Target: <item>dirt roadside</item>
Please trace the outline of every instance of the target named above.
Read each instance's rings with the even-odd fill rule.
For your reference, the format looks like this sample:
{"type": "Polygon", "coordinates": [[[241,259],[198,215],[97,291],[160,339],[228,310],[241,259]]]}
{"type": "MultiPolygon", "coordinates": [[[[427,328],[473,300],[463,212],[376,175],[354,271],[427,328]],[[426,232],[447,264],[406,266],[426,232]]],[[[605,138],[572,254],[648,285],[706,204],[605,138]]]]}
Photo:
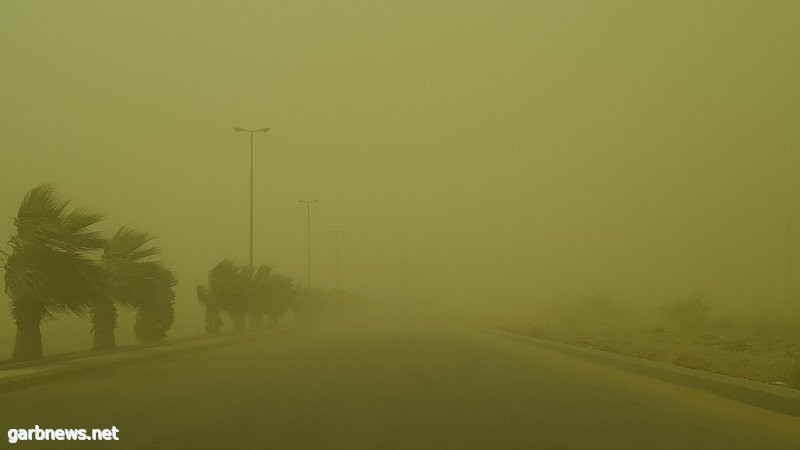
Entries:
{"type": "Polygon", "coordinates": [[[505,332],[629,356],[766,383],[787,386],[800,389],[800,326],[796,334],[775,327],[767,332],[740,329],[724,335],[718,330],[693,331],[632,321],[627,323],[569,318],[548,318],[536,320],[522,320],[493,327],[505,332]]]}

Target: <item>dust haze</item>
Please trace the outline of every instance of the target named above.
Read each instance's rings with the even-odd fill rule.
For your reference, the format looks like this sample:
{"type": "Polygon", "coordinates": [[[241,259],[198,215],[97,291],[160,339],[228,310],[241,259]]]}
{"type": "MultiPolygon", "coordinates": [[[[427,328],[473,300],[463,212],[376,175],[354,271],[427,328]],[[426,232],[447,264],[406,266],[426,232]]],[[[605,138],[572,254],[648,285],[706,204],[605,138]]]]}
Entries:
{"type": "Polygon", "coordinates": [[[0,252],[5,288],[0,298],[0,438],[14,444],[58,432],[86,430],[121,436],[114,448],[445,448],[550,449],[800,448],[800,1],[682,0],[318,1],[71,1],[1,0],[0,10],[0,252]]]}
{"type": "MultiPolygon", "coordinates": [[[[2,189],[0,199],[0,236],[13,235],[13,218],[25,193],[39,183],[52,182],[73,204],[106,214],[98,229],[108,235],[124,224],[149,231],[178,281],[172,337],[202,333],[203,312],[194,293],[213,265],[225,258],[247,262],[249,210],[249,138],[232,127],[272,129],[255,136],[255,258],[302,284],[306,284],[306,210],[298,199],[320,199],[311,209],[311,267],[315,287],[335,287],[335,230],[340,230],[340,286],[382,305],[411,305],[417,312],[483,322],[535,316],[534,312],[601,295],[629,308],[651,311],[702,292],[715,313],[772,317],[799,313],[797,273],[791,266],[790,219],[800,220],[799,86],[800,6],[794,1],[671,2],[660,4],[619,0],[611,2],[362,2],[199,2],[4,2],[0,13],[2,189]]],[[[88,346],[88,321],[64,316],[42,325],[46,349],[67,351],[88,346]]],[[[14,333],[13,320],[0,314],[0,356],[9,352],[14,333]]],[[[128,315],[121,316],[120,334],[126,339],[128,315]]]]}

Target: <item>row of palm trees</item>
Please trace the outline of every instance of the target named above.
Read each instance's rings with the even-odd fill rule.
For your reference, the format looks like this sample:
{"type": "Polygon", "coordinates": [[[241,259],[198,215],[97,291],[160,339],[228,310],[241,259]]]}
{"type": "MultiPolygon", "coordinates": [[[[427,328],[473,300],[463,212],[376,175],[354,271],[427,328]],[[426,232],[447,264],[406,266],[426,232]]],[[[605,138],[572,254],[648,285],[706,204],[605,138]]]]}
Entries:
{"type": "Polygon", "coordinates": [[[277,324],[281,317],[290,312],[295,322],[311,322],[322,318],[351,313],[363,309],[363,300],[358,297],[341,290],[331,290],[315,289],[294,285],[291,278],[275,272],[266,264],[255,268],[239,265],[227,259],[220,262],[209,271],[207,284],[197,286],[197,298],[205,308],[205,327],[208,335],[220,334],[223,326],[223,314],[227,316],[232,323],[234,332],[243,332],[248,326],[252,330],[263,329],[265,317],[269,320],[270,326],[277,324]]]}
{"type": "MultiPolygon", "coordinates": [[[[163,339],[174,322],[175,276],[156,258],[160,251],[152,245],[153,236],[143,232],[122,226],[111,238],[105,238],[91,228],[103,220],[103,215],[80,208],[69,210],[69,202],[59,195],[51,184],[43,184],[29,191],[22,202],[14,222],[16,232],[9,241],[10,252],[0,251],[5,270],[5,290],[11,300],[11,313],[17,327],[12,359],[19,361],[38,359],[43,356],[41,323],[63,313],[85,316],[88,312],[91,319],[92,348],[97,351],[116,348],[115,332],[119,307],[136,310],[134,334],[141,343],[155,343],[163,339]]],[[[206,310],[205,323],[207,333],[213,335],[222,332],[224,314],[230,318],[235,332],[249,329],[262,329],[267,319],[274,326],[289,310],[297,321],[312,320],[346,303],[348,295],[342,291],[328,291],[297,287],[289,277],[275,272],[266,264],[255,267],[237,265],[226,258],[209,271],[208,284],[197,286],[197,297],[206,310]]]]}
{"type": "Polygon", "coordinates": [[[234,332],[244,331],[248,317],[251,329],[263,329],[265,316],[273,326],[288,311],[294,299],[295,289],[291,279],[278,273],[274,273],[270,267],[263,264],[256,268],[248,266],[239,266],[227,258],[219,263],[209,271],[208,284],[197,286],[197,298],[206,308],[205,321],[207,334],[218,334],[223,326],[222,313],[226,313],[233,323],[234,332]]]}
{"type": "Polygon", "coordinates": [[[21,361],[41,358],[43,354],[40,324],[60,313],[83,315],[91,313],[93,350],[114,349],[118,307],[136,309],[134,332],[139,342],[152,343],[163,339],[174,321],[174,288],[177,282],[171,271],[155,258],[160,251],[151,244],[153,237],[146,233],[123,227],[110,238],[105,238],[91,228],[103,220],[103,215],[81,208],[68,210],[69,202],[58,195],[52,184],[43,184],[29,191],[22,202],[14,222],[16,233],[9,239],[10,253],[0,251],[5,270],[5,291],[11,299],[11,313],[16,325],[13,359],[21,361]]]}

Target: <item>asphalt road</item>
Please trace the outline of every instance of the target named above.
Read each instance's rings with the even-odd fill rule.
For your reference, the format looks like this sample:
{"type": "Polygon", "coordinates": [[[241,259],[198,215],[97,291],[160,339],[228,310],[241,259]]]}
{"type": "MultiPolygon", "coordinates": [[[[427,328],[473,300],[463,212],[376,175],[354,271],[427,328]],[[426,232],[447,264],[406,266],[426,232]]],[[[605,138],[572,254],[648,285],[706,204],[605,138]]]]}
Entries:
{"type": "Polygon", "coordinates": [[[12,428],[103,428],[118,427],[119,442],[19,442],[9,448],[280,449],[740,449],[800,449],[800,418],[787,416],[724,399],[699,390],[682,387],[567,356],[512,339],[454,326],[434,326],[373,320],[366,325],[347,324],[303,329],[237,345],[187,353],[169,360],[152,361],[0,394],[0,433],[12,428]]]}

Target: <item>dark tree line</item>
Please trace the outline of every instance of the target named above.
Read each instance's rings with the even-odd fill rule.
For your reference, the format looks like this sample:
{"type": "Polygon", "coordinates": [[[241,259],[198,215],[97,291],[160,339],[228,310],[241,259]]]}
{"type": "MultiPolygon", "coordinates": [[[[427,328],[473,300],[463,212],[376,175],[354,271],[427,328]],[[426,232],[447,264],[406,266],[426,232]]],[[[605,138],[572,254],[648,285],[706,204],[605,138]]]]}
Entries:
{"type": "Polygon", "coordinates": [[[263,329],[265,317],[273,326],[289,309],[294,288],[291,279],[279,273],[274,273],[270,267],[263,264],[257,267],[240,266],[227,259],[219,263],[209,271],[208,283],[197,287],[198,300],[206,307],[205,322],[207,334],[216,334],[220,332],[223,324],[222,315],[223,311],[230,319],[235,331],[244,331],[249,318],[250,329],[263,329]]]}
{"type": "MultiPolygon", "coordinates": [[[[123,226],[110,239],[91,229],[103,220],[103,215],[81,208],[69,209],[69,202],[58,195],[53,186],[45,184],[28,191],[13,222],[17,231],[8,241],[10,252],[0,252],[5,271],[5,291],[11,299],[11,314],[16,326],[13,359],[18,361],[38,359],[43,356],[41,323],[63,313],[90,317],[93,350],[115,349],[118,307],[136,310],[134,330],[137,340],[143,343],[156,343],[165,338],[174,321],[175,277],[157,258],[160,252],[152,243],[153,237],[147,233],[123,226]]],[[[290,278],[263,264],[257,267],[241,266],[226,258],[209,271],[207,284],[197,286],[197,297],[205,309],[205,327],[208,334],[219,334],[223,326],[223,314],[229,318],[235,331],[240,332],[248,328],[256,330],[264,327],[267,321],[272,327],[289,311],[297,321],[311,321],[340,308],[353,298],[342,291],[328,291],[296,287],[290,278]]]]}
{"type": "Polygon", "coordinates": [[[174,320],[174,287],[177,282],[171,272],[154,258],[160,252],[150,244],[152,237],[145,233],[124,227],[108,240],[91,228],[103,220],[103,215],[81,208],[69,210],[69,202],[58,195],[53,186],[45,184],[30,190],[23,200],[14,221],[16,232],[9,240],[10,253],[1,252],[5,270],[5,291],[11,299],[11,313],[16,325],[13,360],[40,359],[43,355],[40,324],[62,313],[82,315],[90,313],[92,322],[93,348],[99,350],[114,348],[118,306],[136,309],[135,336],[142,342],[157,342],[165,337],[174,320]]]}
{"type": "Polygon", "coordinates": [[[223,314],[227,316],[232,324],[233,331],[241,332],[248,328],[255,330],[263,328],[265,317],[273,327],[285,314],[290,313],[294,322],[312,322],[322,318],[349,314],[363,309],[364,303],[362,299],[340,290],[311,289],[297,286],[287,277],[271,270],[269,266],[263,265],[253,268],[238,265],[227,259],[220,262],[209,271],[207,284],[197,286],[197,296],[199,301],[205,308],[205,327],[208,334],[213,335],[221,332],[223,325],[223,314]]]}

